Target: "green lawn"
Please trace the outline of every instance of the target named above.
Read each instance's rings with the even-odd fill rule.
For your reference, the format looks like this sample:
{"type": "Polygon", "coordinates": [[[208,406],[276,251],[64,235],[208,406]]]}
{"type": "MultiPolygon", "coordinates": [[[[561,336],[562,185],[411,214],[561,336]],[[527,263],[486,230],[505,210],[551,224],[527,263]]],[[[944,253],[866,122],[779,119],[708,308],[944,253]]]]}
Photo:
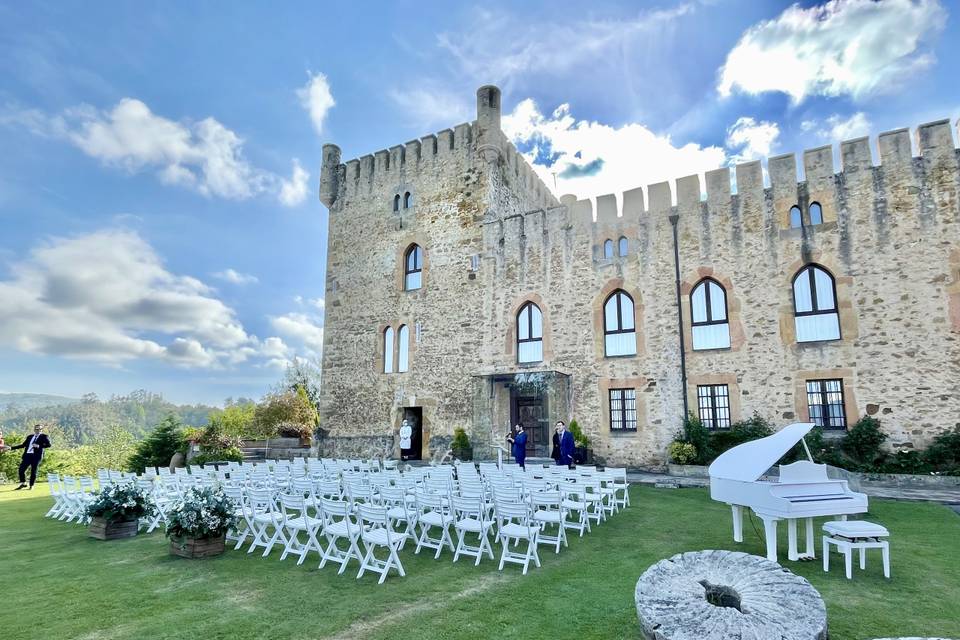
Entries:
{"type": "MultiPolygon", "coordinates": [[[[476,568],[468,560],[453,564],[449,552],[436,561],[426,554],[415,556],[409,548],[400,554],[408,577],[392,576],[380,587],[374,573],[356,581],[355,570],[339,577],[331,566],[319,571],[313,559],[298,568],[290,558],[280,563],[278,550],[266,559],[233,550],[218,558],[194,561],[170,557],[162,533],[106,543],[88,538],[84,528],[42,518],[51,502],[45,487],[14,493],[10,485],[0,487],[0,569],[4,588],[0,608],[0,639],[39,638],[399,638],[639,638],[633,599],[636,579],[650,564],[680,551],[734,547],[762,555],[762,543],[747,520],[743,546],[732,543],[728,507],[711,501],[704,489],[665,490],[636,486],[632,491],[633,506],[572,544],[558,556],[541,547],[543,567],[521,577],[519,567],[509,565],[501,575],[489,559],[476,568]]],[[[891,529],[892,581],[883,580],[879,555],[869,555],[867,571],[845,580],[840,562],[826,575],[816,563],[789,563],[789,568],[808,578],[825,598],[832,640],[861,640],[889,636],[960,637],[960,517],[941,505],[872,500],[869,518],[891,529]]]]}

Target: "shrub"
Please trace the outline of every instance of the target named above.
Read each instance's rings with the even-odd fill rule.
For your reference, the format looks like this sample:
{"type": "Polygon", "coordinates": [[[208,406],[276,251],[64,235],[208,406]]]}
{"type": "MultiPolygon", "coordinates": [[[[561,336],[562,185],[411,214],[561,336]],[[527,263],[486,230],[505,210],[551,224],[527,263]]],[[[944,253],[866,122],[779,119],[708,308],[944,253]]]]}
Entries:
{"type": "Polygon", "coordinates": [[[859,468],[856,470],[871,471],[881,465],[887,453],[882,448],[883,443],[887,440],[887,436],[880,428],[880,421],[870,416],[864,416],[848,431],[840,444],[840,450],[859,468]]]}
{"type": "Polygon", "coordinates": [[[236,446],[231,446],[220,449],[205,450],[190,460],[190,465],[202,465],[211,462],[242,462],[244,458],[242,450],[236,446]]]}
{"type": "Polygon", "coordinates": [[[296,391],[291,390],[268,394],[255,409],[253,425],[257,434],[263,437],[273,437],[278,434],[296,437],[311,435],[318,424],[318,414],[316,408],[310,401],[303,387],[298,386],[296,391]]]}
{"type": "Polygon", "coordinates": [[[86,507],[85,512],[88,517],[100,517],[110,522],[118,522],[138,519],[151,516],[155,513],[155,508],[145,491],[140,489],[135,483],[131,482],[126,484],[113,485],[96,493],[92,502],[86,507]]]}
{"type": "Polygon", "coordinates": [[[451,446],[452,450],[464,450],[470,448],[470,442],[465,430],[461,427],[454,428],[454,434],[451,446]]]}
{"type": "Polygon", "coordinates": [[[683,423],[681,432],[677,434],[675,439],[680,442],[693,445],[696,457],[690,463],[701,465],[707,464],[709,460],[713,460],[710,438],[710,431],[705,427],[697,416],[690,412],[686,417],[683,423]]]}
{"type": "Polygon", "coordinates": [[[773,433],[773,429],[770,423],[755,412],[751,418],[732,424],[730,429],[713,431],[709,433],[710,445],[709,449],[710,455],[710,461],[724,452],[743,443],[765,437],[773,433]]]}
{"type": "Polygon", "coordinates": [[[668,451],[670,459],[675,463],[682,465],[691,464],[697,460],[697,451],[695,446],[689,443],[677,441],[673,441],[670,445],[668,451]]]}
{"type": "Polygon", "coordinates": [[[960,426],[956,426],[953,430],[947,431],[937,436],[923,453],[923,458],[929,467],[950,475],[960,475],[960,426]]]}
{"type": "Polygon", "coordinates": [[[882,466],[876,470],[886,473],[911,474],[923,474],[930,471],[930,466],[919,451],[915,450],[900,450],[888,456],[883,462],[882,466]]]}
{"type": "Polygon", "coordinates": [[[129,470],[139,473],[143,472],[146,467],[165,467],[169,466],[171,458],[182,449],[184,444],[182,424],[176,416],[171,414],[164,418],[145,439],[139,443],[133,455],[128,462],[129,470]]]}
{"type": "Polygon", "coordinates": [[[199,539],[208,538],[216,538],[222,535],[230,528],[236,525],[239,519],[236,513],[237,505],[221,491],[196,487],[189,490],[183,498],[174,503],[168,517],[166,532],[167,537],[187,537],[199,539]]]}
{"type": "Polygon", "coordinates": [[[574,418],[569,425],[569,430],[574,438],[575,446],[582,448],[588,448],[590,445],[590,439],[581,429],[577,421],[574,418]]]}

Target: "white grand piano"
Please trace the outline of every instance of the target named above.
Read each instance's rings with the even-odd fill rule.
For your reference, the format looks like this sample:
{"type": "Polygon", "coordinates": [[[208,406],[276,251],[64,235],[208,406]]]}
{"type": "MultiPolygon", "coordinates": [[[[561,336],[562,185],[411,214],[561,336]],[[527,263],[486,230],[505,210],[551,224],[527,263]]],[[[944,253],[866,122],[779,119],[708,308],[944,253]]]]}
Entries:
{"type": "Polygon", "coordinates": [[[814,463],[803,437],[816,425],[812,423],[795,423],[787,426],[775,434],[739,445],[721,454],[709,467],[711,498],[732,505],[734,536],[736,542],[743,542],[742,520],[743,508],[748,506],[763,521],[768,559],[777,562],[777,524],[779,520],[788,520],[789,560],[798,560],[796,523],[798,519],[806,519],[806,557],[814,557],[813,517],[826,516],[845,517],[849,514],[865,513],[868,508],[867,495],[849,490],[846,480],[832,480],[827,477],[826,465],[814,463]],[[791,450],[798,442],[802,442],[808,458],[788,465],[781,465],[779,479],[766,480],[761,478],[780,458],[791,450]]]}

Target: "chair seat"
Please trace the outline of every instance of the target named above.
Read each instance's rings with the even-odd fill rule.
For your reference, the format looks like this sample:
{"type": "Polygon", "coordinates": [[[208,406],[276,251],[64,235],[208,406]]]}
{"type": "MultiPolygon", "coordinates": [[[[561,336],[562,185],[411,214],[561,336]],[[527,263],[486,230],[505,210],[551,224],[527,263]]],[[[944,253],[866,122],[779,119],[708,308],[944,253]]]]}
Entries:
{"type": "Polygon", "coordinates": [[[499,529],[502,536],[514,538],[532,539],[534,533],[538,531],[537,527],[531,528],[514,523],[508,523],[499,529]]]}
{"type": "Polygon", "coordinates": [[[889,537],[889,533],[887,529],[880,525],[866,521],[855,521],[829,521],[823,524],[823,530],[828,534],[852,539],[857,538],[889,537]]]}
{"type": "Polygon", "coordinates": [[[431,526],[446,526],[453,522],[452,516],[435,511],[431,511],[420,515],[419,520],[422,523],[431,526]]]}
{"type": "Polygon", "coordinates": [[[469,532],[480,533],[485,530],[489,529],[492,525],[492,521],[482,521],[475,518],[464,518],[457,521],[455,525],[456,529],[469,532]]]}
{"type": "Polygon", "coordinates": [[[274,521],[279,519],[280,514],[275,513],[256,512],[252,517],[255,522],[262,523],[273,523],[274,521]]]}
{"type": "Polygon", "coordinates": [[[408,516],[409,511],[399,506],[388,509],[387,513],[388,517],[394,520],[406,520],[408,516]]]}
{"type": "Polygon", "coordinates": [[[586,508],[587,504],[586,502],[569,500],[565,500],[562,502],[562,506],[567,509],[578,510],[582,510],[586,508]]]}
{"type": "Polygon", "coordinates": [[[349,524],[345,521],[339,521],[325,526],[324,530],[325,532],[338,537],[342,537],[359,534],[359,528],[355,525],[349,524]]]}
{"type": "Polygon", "coordinates": [[[387,530],[382,527],[368,529],[363,531],[362,538],[365,542],[376,545],[383,546],[389,546],[391,539],[393,543],[400,543],[403,539],[403,535],[395,532],[391,535],[388,534],[387,530]]]}
{"type": "Polygon", "coordinates": [[[319,528],[322,523],[321,520],[314,518],[301,516],[296,518],[287,519],[286,523],[287,527],[299,530],[307,531],[309,529],[319,528]]]}

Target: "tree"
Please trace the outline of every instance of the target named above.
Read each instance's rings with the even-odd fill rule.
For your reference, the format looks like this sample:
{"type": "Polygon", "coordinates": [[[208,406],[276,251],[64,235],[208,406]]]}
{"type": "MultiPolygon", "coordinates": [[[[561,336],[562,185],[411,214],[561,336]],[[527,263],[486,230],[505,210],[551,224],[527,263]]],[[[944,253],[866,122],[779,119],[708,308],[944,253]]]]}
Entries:
{"type": "Polygon", "coordinates": [[[278,391],[295,391],[299,388],[303,389],[310,402],[319,413],[320,406],[320,396],[321,370],[314,362],[301,358],[295,358],[288,365],[278,391]]]}
{"type": "Polygon", "coordinates": [[[133,455],[128,462],[128,466],[132,471],[142,472],[146,467],[163,466],[168,466],[173,455],[182,449],[183,443],[182,433],[183,425],[176,415],[170,414],[161,421],[147,438],[140,442],[133,455]]]}
{"type": "Polygon", "coordinates": [[[316,408],[310,401],[305,389],[298,387],[297,389],[267,394],[255,410],[255,419],[257,430],[267,436],[277,434],[291,436],[303,436],[312,434],[318,422],[318,414],[316,408]]]}

